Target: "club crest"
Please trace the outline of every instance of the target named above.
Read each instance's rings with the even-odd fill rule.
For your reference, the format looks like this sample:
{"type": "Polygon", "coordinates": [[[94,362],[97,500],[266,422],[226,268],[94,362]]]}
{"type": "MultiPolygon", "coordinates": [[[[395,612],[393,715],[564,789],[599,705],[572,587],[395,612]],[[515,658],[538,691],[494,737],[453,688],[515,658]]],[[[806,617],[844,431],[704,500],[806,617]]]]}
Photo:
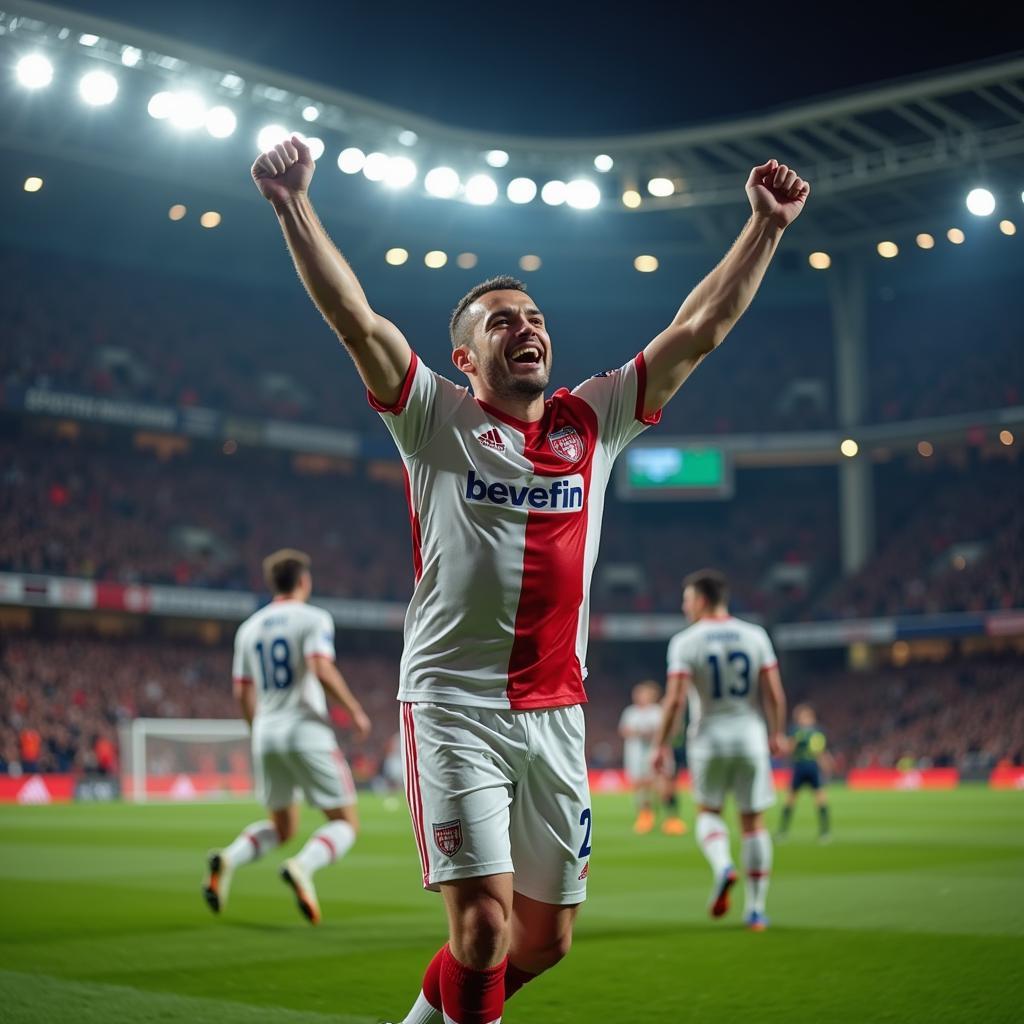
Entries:
{"type": "Polygon", "coordinates": [[[432,824],[433,834],[435,843],[440,852],[449,858],[455,855],[463,845],[463,836],[461,818],[450,821],[432,824]]]}
{"type": "Polygon", "coordinates": [[[574,427],[565,427],[549,435],[548,442],[551,449],[555,454],[567,462],[574,463],[581,459],[585,451],[584,442],[582,438],[574,427]]]}

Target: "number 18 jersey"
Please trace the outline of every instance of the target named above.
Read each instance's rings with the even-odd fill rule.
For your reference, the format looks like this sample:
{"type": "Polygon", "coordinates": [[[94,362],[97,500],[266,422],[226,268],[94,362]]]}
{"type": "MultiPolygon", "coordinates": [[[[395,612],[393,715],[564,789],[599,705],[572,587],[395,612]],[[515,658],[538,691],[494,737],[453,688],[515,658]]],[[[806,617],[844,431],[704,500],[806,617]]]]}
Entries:
{"type": "Polygon", "coordinates": [[[307,658],[321,657],[334,661],[334,623],[328,612],[299,601],[277,599],[253,614],[237,630],[234,647],[233,674],[236,683],[253,686],[256,697],[256,713],[253,724],[253,744],[257,750],[331,750],[337,745],[328,719],[326,695],[317,677],[308,667],[307,658]]]}
{"type": "Polygon", "coordinates": [[[688,702],[690,721],[687,736],[690,751],[719,756],[768,753],[767,729],[761,712],[759,681],[762,673],[778,664],[768,633],[761,626],[728,616],[701,619],[672,638],[668,650],[668,674],[691,682],[688,702]]]}

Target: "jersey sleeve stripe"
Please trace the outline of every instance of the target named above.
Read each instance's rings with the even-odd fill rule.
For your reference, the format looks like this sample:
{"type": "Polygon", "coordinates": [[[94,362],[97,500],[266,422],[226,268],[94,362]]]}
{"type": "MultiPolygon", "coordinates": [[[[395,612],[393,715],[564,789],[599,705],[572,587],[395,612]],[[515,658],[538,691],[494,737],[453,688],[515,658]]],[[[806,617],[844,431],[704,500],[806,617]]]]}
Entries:
{"type": "Polygon", "coordinates": [[[778,660],[772,662],[761,667],[760,671],[762,674],[778,667],[778,660]]]}
{"type": "Polygon", "coordinates": [[[646,394],[646,364],[642,350],[634,359],[637,377],[636,400],[634,415],[637,421],[646,425],[655,425],[660,422],[662,415],[662,410],[658,410],[648,415],[643,414],[646,394]]]}
{"type": "Polygon", "coordinates": [[[334,664],[336,659],[334,654],[322,652],[313,652],[305,655],[307,661],[320,660],[324,660],[334,664]]]}
{"type": "Polygon", "coordinates": [[[235,676],[232,681],[237,685],[253,685],[253,681],[250,677],[235,676]]]}
{"type": "Polygon", "coordinates": [[[687,679],[692,678],[692,672],[685,670],[670,670],[668,674],[669,679],[687,679]]]}
{"type": "Polygon", "coordinates": [[[409,366],[397,401],[392,405],[387,405],[381,402],[367,389],[367,398],[371,407],[378,412],[398,415],[404,410],[410,394],[418,365],[418,358],[415,352],[412,352],[409,366]]]}

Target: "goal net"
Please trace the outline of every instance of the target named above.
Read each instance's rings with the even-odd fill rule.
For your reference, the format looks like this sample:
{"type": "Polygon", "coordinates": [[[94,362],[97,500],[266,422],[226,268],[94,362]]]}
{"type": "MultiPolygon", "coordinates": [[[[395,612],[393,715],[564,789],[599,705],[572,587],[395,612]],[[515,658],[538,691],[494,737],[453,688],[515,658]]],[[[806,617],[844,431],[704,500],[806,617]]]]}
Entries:
{"type": "Polygon", "coordinates": [[[125,799],[136,802],[152,800],[216,800],[252,794],[253,788],[249,729],[245,721],[235,720],[136,718],[121,728],[121,760],[122,792],[125,799]]]}

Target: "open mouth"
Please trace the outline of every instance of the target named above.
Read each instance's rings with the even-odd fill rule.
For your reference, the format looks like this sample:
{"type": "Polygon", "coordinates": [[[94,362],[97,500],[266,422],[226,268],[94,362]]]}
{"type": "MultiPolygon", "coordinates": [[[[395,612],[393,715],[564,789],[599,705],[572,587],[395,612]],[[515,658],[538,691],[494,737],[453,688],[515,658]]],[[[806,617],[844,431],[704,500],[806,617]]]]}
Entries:
{"type": "Polygon", "coordinates": [[[518,347],[510,352],[507,357],[509,362],[519,365],[540,365],[543,361],[543,353],[541,347],[533,343],[528,343],[518,347]]]}

